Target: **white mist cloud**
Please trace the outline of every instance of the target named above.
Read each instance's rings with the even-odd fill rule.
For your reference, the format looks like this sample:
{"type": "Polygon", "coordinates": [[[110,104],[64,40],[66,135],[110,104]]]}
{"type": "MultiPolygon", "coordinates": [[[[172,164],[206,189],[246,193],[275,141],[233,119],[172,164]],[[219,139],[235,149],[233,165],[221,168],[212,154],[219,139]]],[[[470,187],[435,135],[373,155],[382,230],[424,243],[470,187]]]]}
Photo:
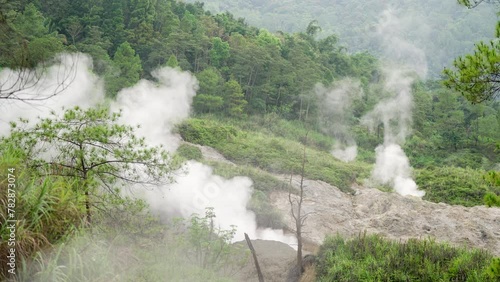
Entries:
{"type": "MultiPolygon", "coordinates": [[[[7,69],[3,69],[0,73],[0,91],[8,91],[8,89],[20,89],[17,97],[27,99],[47,97],[57,92],[57,95],[45,100],[29,100],[25,101],[6,99],[0,101],[0,136],[6,136],[10,131],[9,122],[23,118],[35,122],[37,117],[47,117],[51,111],[59,112],[63,107],[67,108],[78,106],[85,108],[94,106],[98,103],[103,101],[104,95],[102,84],[97,76],[91,73],[92,63],[91,58],[87,55],[76,53],[78,54],[63,54],[58,56],[57,59],[60,63],[54,65],[44,70],[42,75],[36,76],[34,71],[18,71],[7,69]]],[[[39,69],[38,72],[42,73],[39,69]]]]}
{"type": "Polygon", "coordinates": [[[350,146],[343,148],[339,145],[335,145],[335,147],[331,152],[334,157],[345,162],[349,162],[355,160],[355,159],[357,155],[357,147],[356,145],[350,146]]]}
{"type": "Polygon", "coordinates": [[[321,118],[323,125],[323,130],[328,134],[332,135],[337,141],[331,153],[336,158],[345,162],[349,162],[355,159],[357,155],[357,145],[349,130],[349,126],[347,121],[350,108],[354,100],[361,97],[363,92],[359,81],[346,78],[336,83],[332,87],[328,88],[320,84],[316,85],[315,92],[319,100],[321,118]]]}
{"type": "Polygon", "coordinates": [[[138,135],[145,137],[148,143],[152,145],[163,145],[170,151],[175,151],[179,144],[180,140],[180,136],[175,136],[172,132],[174,125],[189,117],[192,100],[195,95],[198,88],[197,80],[191,74],[167,67],[156,70],[151,74],[158,82],[142,80],[132,87],[124,89],[118,93],[116,102],[112,103],[111,109],[115,111],[122,109],[121,121],[130,125],[140,125],[140,128],[136,131],[138,135]]]}
{"type": "Polygon", "coordinates": [[[263,229],[258,229],[256,221],[255,214],[246,208],[251,198],[253,190],[251,178],[243,177],[236,177],[229,179],[213,174],[211,167],[190,160],[186,165],[187,174],[177,176],[174,183],[165,187],[161,190],[149,191],[144,195],[154,210],[158,211],[169,216],[179,216],[188,219],[191,215],[196,214],[203,216],[207,207],[213,207],[216,216],[214,220],[215,225],[220,228],[226,230],[230,230],[233,225],[237,228],[233,241],[240,241],[244,239],[244,233],[246,233],[253,239],[261,239],[281,241],[290,245],[296,244],[295,237],[283,234],[283,230],[263,229]]]}
{"type": "Polygon", "coordinates": [[[403,196],[410,195],[421,197],[426,193],[423,191],[419,191],[417,186],[411,177],[411,168],[407,157],[399,145],[395,144],[388,144],[386,145],[379,145],[376,149],[376,160],[375,167],[372,173],[372,177],[381,183],[393,186],[394,190],[403,196]]]}
{"type": "Polygon", "coordinates": [[[425,192],[420,190],[411,176],[412,170],[407,157],[401,147],[411,130],[413,99],[411,89],[412,84],[417,76],[424,78],[427,73],[427,64],[424,52],[402,38],[400,31],[401,22],[392,10],[386,10],[383,15],[377,27],[377,35],[385,52],[385,59],[390,62],[383,68],[384,78],[384,88],[390,93],[390,97],[379,102],[372,111],[366,114],[362,119],[362,123],[366,125],[373,131],[381,122],[384,127],[384,144],[376,147],[376,160],[375,167],[372,173],[372,179],[379,183],[391,185],[395,191],[402,195],[424,196],[425,192]]]}
{"type": "MultiPolygon", "coordinates": [[[[254,238],[276,240],[294,245],[294,237],[284,235],[282,230],[258,229],[254,213],[246,209],[252,194],[252,181],[244,176],[226,179],[213,174],[210,167],[194,162],[188,162],[183,170],[175,173],[175,183],[158,188],[153,191],[146,191],[144,195],[151,207],[168,216],[178,215],[188,217],[195,213],[203,215],[206,207],[215,207],[216,222],[222,229],[230,229],[230,225],[236,225],[238,232],[235,239],[241,240],[244,231],[254,238]]],[[[121,122],[132,126],[141,125],[136,134],[146,138],[149,145],[162,145],[172,153],[179,145],[180,138],[172,133],[175,124],[189,117],[192,101],[198,87],[197,81],[192,74],[175,69],[163,68],[151,73],[157,82],[142,80],[132,87],[120,91],[116,101],[111,102],[110,108],[113,112],[122,109],[121,122]]],[[[24,90],[23,95],[31,96],[43,93],[54,93],[61,85],[62,75],[73,76],[66,89],[50,99],[25,103],[13,100],[4,100],[0,105],[2,112],[0,120],[0,136],[9,134],[8,122],[16,120],[21,117],[35,120],[37,116],[46,117],[51,111],[62,112],[62,107],[69,108],[76,106],[87,108],[104,102],[104,94],[101,80],[91,72],[92,63],[90,57],[82,54],[60,55],[61,63],[49,68],[36,84],[36,87],[24,90]]],[[[15,71],[4,69],[0,74],[0,82],[3,90],[16,83],[14,79],[18,77],[15,71]]]]}
{"type": "MultiPolygon", "coordinates": [[[[187,218],[196,213],[203,217],[206,207],[213,207],[216,216],[215,222],[221,229],[230,230],[232,225],[236,225],[237,231],[234,241],[242,240],[244,232],[248,233],[250,237],[264,239],[281,241],[288,244],[295,244],[295,237],[283,235],[283,230],[261,229],[257,228],[255,214],[246,208],[253,192],[251,179],[244,177],[235,177],[231,179],[226,179],[213,173],[210,167],[190,160],[182,169],[174,173],[174,183],[148,191],[143,191],[142,195],[150,205],[152,209],[164,217],[170,218],[176,216],[187,218]]],[[[157,82],[142,80],[132,87],[122,90],[110,107],[114,110],[122,109],[121,122],[134,126],[139,125],[138,134],[146,138],[147,142],[152,145],[162,145],[173,153],[179,144],[180,137],[173,134],[172,130],[176,124],[189,117],[192,101],[198,87],[198,83],[193,75],[176,69],[162,68],[152,73],[157,82]]]]}

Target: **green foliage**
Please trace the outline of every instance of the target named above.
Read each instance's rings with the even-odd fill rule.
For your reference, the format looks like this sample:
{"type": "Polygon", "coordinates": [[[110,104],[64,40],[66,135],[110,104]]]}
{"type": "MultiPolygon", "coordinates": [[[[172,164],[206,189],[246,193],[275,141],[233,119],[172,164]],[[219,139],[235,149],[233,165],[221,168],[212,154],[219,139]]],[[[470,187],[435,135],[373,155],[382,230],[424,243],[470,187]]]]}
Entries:
{"type": "Polygon", "coordinates": [[[488,43],[481,42],[477,44],[474,54],[457,58],[453,64],[456,70],[447,69],[443,70],[446,77],[445,84],[447,86],[461,92],[467,99],[473,103],[480,103],[486,100],[494,99],[498,94],[499,86],[495,79],[500,72],[500,43],[496,40],[488,43]]]}
{"type": "Polygon", "coordinates": [[[123,42],[118,48],[114,55],[113,60],[113,65],[116,73],[111,73],[108,75],[106,87],[108,96],[115,97],[118,91],[123,88],[129,87],[133,85],[139,81],[142,70],[141,61],[139,56],[135,54],[135,51],[128,42],[123,42]]]}
{"type": "Polygon", "coordinates": [[[218,96],[211,95],[205,94],[199,94],[194,97],[193,101],[193,105],[194,109],[197,113],[212,113],[216,112],[222,108],[224,104],[224,101],[222,97],[218,96]]]}
{"type": "Polygon", "coordinates": [[[175,68],[179,66],[178,60],[177,60],[176,56],[172,54],[169,58],[166,64],[168,67],[175,68]]]}
{"type": "Polygon", "coordinates": [[[63,177],[69,181],[75,181],[74,190],[77,195],[85,195],[85,203],[87,215],[87,222],[90,223],[91,215],[90,207],[101,201],[94,201],[94,197],[99,197],[102,193],[120,197],[115,184],[126,185],[131,183],[144,184],[152,184],[165,183],[169,181],[169,173],[172,168],[171,159],[165,150],[161,147],[148,147],[143,138],[137,138],[134,134],[134,128],[118,124],[119,113],[109,113],[108,109],[104,107],[86,110],[76,107],[66,110],[61,116],[53,113],[51,117],[42,119],[34,126],[25,128],[14,123],[12,124],[10,137],[1,139],[2,143],[15,148],[24,153],[26,157],[25,161],[28,168],[34,169],[39,176],[54,175],[63,177]],[[47,157],[48,151],[52,154],[47,157]]]}
{"type": "Polygon", "coordinates": [[[488,192],[492,192],[496,193],[500,192],[497,188],[489,187],[483,177],[484,172],[468,168],[442,167],[441,168],[425,169],[416,170],[416,182],[419,188],[426,191],[425,199],[434,202],[442,202],[450,204],[469,206],[482,205],[484,197],[488,192]]]}
{"type": "Polygon", "coordinates": [[[406,242],[396,242],[385,239],[378,235],[368,235],[364,234],[349,240],[344,239],[339,236],[327,238],[321,247],[318,256],[316,269],[317,273],[317,281],[495,281],[494,277],[488,275],[487,268],[492,259],[492,255],[480,250],[468,250],[457,248],[427,240],[410,239],[406,242]]]}
{"type": "Polygon", "coordinates": [[[193,256],[195,260],[194,263],[203,268],[210,268],[219,269],[225,265],[228,259],[231,259],[230,254],[232,249],[230,245],[236,231],[236,227],[234,225],[231,230],[222,230],[214,225],[215,212],[213,212],[213,208],[207,208],[204,217],[193,215],[187,228],[187,243],[193,248],[194,254],[193,256]]]}
{"type": "Polygon", "coordinates": [[[220,38],[216,37],[212,39],[212,48],[210,51],[210,55],[211,65],[218,68],[224,65],[225,61],[229,58],[229,49],[230,51],[229,45],[227,42],[223,42],[220,38]]]}
{"type": "MultiPolygon", "coordinates": [[[[190,119],[179,126],[179,132],[185,141],[214,147],[227,158],[240,165],[254,166],[275,173],[297,174],[300,170],[300,165],[302,157],[302,143],[291,141],[283,138],[260,133],[243,131],[214,120],[206,120],[190,119]]],[[[306,177],[324,181],[338,187],[343,191],[350,192],[352,183],[368,176],[371,167],[358,163],[344,163],[325,153],[312,148],[307,149],[308,162],[306,166],[306,177]]]]}
{"type": "Polygon", "coordinates": [[[487,272],[489,276],[489,278],[494,279],[500,279],[500,258],[494,258],[491,263],[487,270],[487,272]]]}
{"type": "Polygon", "coordinates": [[[209,120],[191,119],[184,122],[178,126],[179,133],[184,140],[192,143],[214,147],[217,144],[221,142],[227,141],[235,137],[239,133],[237,129],[231,126],[221,125],[209,120]]]}
{"type": "Polygon", "coordinates": [[[244,98],[244,93],[243,95],[242,89],[238,82],[234,80],[230,80],[224,84],[223,89],[224,105],[226,113],[231,117],[240,117],[244,116],[244,110],[247,102],[244,98]]]}
{"type": "MultiPolygon", "coordinates": [[[[26,160],[23,153],[2,142],[3,148],[0,160],[0,203],[5,207],[13,203],[8,201],[7,195],[14,190],[15,198],[15,219],[18,219],[16,229],[16,256],[19,263],[24,259],[30,258],[35,252],[43,250],[54,244],[64,240],[74,232],[81,223],[81,219],[84,212],[79,204],[84,199],[73,191],[78,183],[74,181],[68,181],[60,177],[50,177],[38,178],[26,165],[26,160]],[[8,185],[8,173],[15,175],[15,187],[8,185]]],[[[11,230],[7,228],[9,224],[1,224],[0,229],[0,251],[6,254],[12,246],[8,245],[11,230]]],[[[7,273],[6,269],[7,265],[6,256],[1,256],[0,261],[0,280],[6,278],[7,273]]],[[[7,223],[8,216],[6,208],[1,208],[0,213],[0,220],[7,223]]]]}
{"type": "MultiPolygon", "coordinates": [[[[249,24],[268,29],[273,32],[277,31],[290,32],[307,32],[307,26],[315,18],[323,31],[317,34],[320,39],[336,33],[340,45],[347,49],[350,54],[366,51],[376,55],[384,54],[383,44],[374,44],[375,34],[372,28],[388,8],[376,0],[335,1],[321,0],[298,1],[300,0],[283,1],[205,0],[205,7],[213,13],[222,13],[226,11],[231,11],[235,17],[244,17],[249,24]]],[[[402,39],[413,44],[426,54],[430,77],[438,77],[444,66],[449,64],[455,57],[470,51],[471,43],[491,36],[491,28],[496,21],[495,7],[491,5],[483,5],[471,11],[461,7],[454,1],[414,0],[399,2],[392,0],[390,4],[397,4],[397,11],[404,11],[404,13],[395,12],[401,22],[398,27],[401,32],[398,36],[402,39]],[[429,34],[429,27],[434,32],[429,34]]],[[[495,0],[487,0],[483,2],[499,2],[495,0]]],[[[188,2],[196,2],[196,0],[189,0],[188,2]]]]}
{"type": "Polygon", "coordinates": [[[144,206],[133,204],[133,218],[127,217],[120,221],[121,213],[106,215],[107,219],[99,223],[99,227],[91,233],[83,231],[76,234],[68,240],[55,246],[51,252],[38,252],[32,260],[25,259],[15,281],[159,281],[167,277],[175,281],[232,281],[221,273],[238,266],[236,262],[246,258],[239,249],[233,247],[215,234],[208,235],[205,218],[193,218],[197,225],[184,226],[180,222],[166,229],[164,224],[144,213],[144,206]],[[195,263],[198,258],[195,254],[214,259],[212,255],[217,254],[214,264],[210,264],[208,259],[205,268],[195,263]],[[136,233],[137,228],[142,228],[146,233],[136,233]],[[130,218],[133,222],[126,222],[130,218]],[[228,262],[228,258],[234,259],[228,262]]]}
{"type": "Polygon", "coordinates": [[[177,154],[184,158],[188,160],[194,160],[199,161],[203,159],[203,156],[201,151],[198,147],[188,144],[181,144],[177,150],[176,151],[177,154]]]}
{"type": "Polygon", "coordinates": [[[495,194],[491,192],[487,193],[486,193],[484,197],[484,202],[486,206],[491,207],[500,207],[500,196],[495,194]]]}

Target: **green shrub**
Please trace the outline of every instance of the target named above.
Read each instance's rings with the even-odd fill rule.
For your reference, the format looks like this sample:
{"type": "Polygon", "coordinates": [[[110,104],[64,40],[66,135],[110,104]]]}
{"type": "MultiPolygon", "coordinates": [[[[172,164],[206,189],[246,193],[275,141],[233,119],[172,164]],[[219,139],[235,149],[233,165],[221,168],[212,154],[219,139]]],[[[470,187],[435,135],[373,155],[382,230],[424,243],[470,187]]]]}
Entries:
{"type": "Polygon", "coordinates": [[[488,268],[487,271],[488,276],[492,279],[496,279],[496,281],[500,281],[500,258],[494,258],[488,268]]]}
{"type": "Polygon", "coordinates": [[[406,242],[398,242],[385,239],[378,235],[368,235],[364,234],[350,240],[346,240],[339,236],[333,237],[328,237],[320,248],[317,261],[317,281],[446,281],[495,281],[488,273],[488,268],[493,257],[488,253],[480,250],[468,250],[457,248],[427,240],[410,239],[406,242]]]}
{"type": "Polygon", "coordinates": [[[192,160],[201,161],[203,157],[203,155],[201,151],[198,147],[192,145],[186,144],[181,144],[177,150],[176,153],[182,157],[188,160],[192,160]]]}
{"type": "Polygon", "coordinates": [[[491,207],[500,207],[500,196],[490,192],[484,196],[484,202],[486,206],[491,207]]]}
{"type": "MultiPolygon", "coordinates": [[[[247,132],[215,120],[203,120],[191,119],[179,126],[180,133],[186,141],[204,145],[209,145],[215,148],[227,158],[239,165],[251,166],[274,173],[295,174],[300,173],[303,153],[303,143],[259,132],[247,132]]],[[[332,155],[308,146],[306,152],[307,157],[306,170],[306,177],[315,180],[321,180],[337,187],[345,192],[352,192],[351,184],[357,180],[368,176],[371,170],[370,166],[359,162],[345,163],[335,159],[332,155]]],[[[295,138],[300,139],[301,135],[295,138]]]]}
{"type": "Polygon", "coordinates": [[[471,206],[483,204],[485,195],[489,192],[499,193],[498,188],[490,187],[483,177],[484,171],[467,168],[447,167],[441,167],[437,168],[416,170],[416,182],[419,187],[427,192],[423,199],[435,202],[442,202],[457,205],[471,206]]]}
{"type": "Polygon", "coordinates": [[[178,126],[177,130],[178,130],[181,136],[185,141],[197,144],[210,146],[214,146],[224,141],[229,141],[239,133],[234,127],[207,120],[193,119],[189,119],[178,126]]]}
{"type": "MultiPolygon", "coordinates": [[[[18,220],[16,226],[16,254],[18,266],[23,259],[29,258],[37,252],[61,241],[71,234],[80,225],[84,212],[79,204],[82,198],[74,192],[74,182],[69,182],[59,177],[48,177],[40,178],[31,175],[30,170],[24,167],[20,153],[3,146],[0,161],[0,207],[0,220],[4,223],[9,217],[7,207],[13,203],[7,199],[14,199],[8,195],[15,195],[14,219],[18,220]],[[9,178],[16,181],[8,182],[9,178]]],[[[0,224],[0,252],[8,255],[8,251],[12,246],[8,246],[8,240],[11,234],[11,230],[7,228],[9,224],[0,224]]],[[[0,257],[0,280],[4,279],[7,274],[7,259],[6,255],[0,257]]]]}

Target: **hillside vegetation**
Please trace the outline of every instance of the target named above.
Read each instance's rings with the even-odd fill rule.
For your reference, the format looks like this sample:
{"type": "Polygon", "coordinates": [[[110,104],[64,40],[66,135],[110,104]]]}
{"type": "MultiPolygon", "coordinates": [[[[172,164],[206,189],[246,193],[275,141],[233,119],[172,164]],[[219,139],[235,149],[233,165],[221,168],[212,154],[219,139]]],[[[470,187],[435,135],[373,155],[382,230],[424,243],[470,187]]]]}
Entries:
{"type": "MultiPolygon", "coordinates": [[[[497,18],[493,6],[481,5],[474,9],[470,10],[465,9],[455,1],[426,0],[422,1],[413,0],[404,2],[395,0],[381,2],[374,0],[344,1],[313,0],[301,1],[296,0],[278,1],[244,0],[205,0],[205,7],[212,12],[222,12],[229,11],[238,17],[243,17],[252,25],[275,31],[296,32],[305,30],[310,21],[317,20],[322,30],[319,36],[324,37],[333,34],[338,35],[339,41],[351,52],[368,51],[374,54],[383,54],[383,47],[379,41],[380,34],[376,32],[375,24],[379,22],[385,11],[392,10],[398,17],[398,23],[393,32],[423,50],[426,56],[431,77],[438,77],[443,68],[449,66],[455,57],[471,51],[475,42],[491,38],[494,34],[494,28],[497,18]]],[[[190,0],[186,1],[194,4],[195,0],[190,0]]]]}

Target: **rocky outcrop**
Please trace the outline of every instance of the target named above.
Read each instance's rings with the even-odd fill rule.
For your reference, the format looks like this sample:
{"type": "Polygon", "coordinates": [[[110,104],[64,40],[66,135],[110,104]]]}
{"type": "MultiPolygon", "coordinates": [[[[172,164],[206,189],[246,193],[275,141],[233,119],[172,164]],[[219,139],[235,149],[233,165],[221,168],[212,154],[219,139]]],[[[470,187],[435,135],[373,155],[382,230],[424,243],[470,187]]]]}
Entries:
{"type": "MultiPolygon", "coordinates": [[[[442,203],[432,203],[416,197],[405,197],[395,193],[383,192],[377,189],[362,187],[353,187],[357,192],[353,195],[342,193],[339,189],[321,181],[305,180],[305,199],[303,205],[304,213],[310,213],[303,230],[305,238],[321,245],[324,236],[338,234],[349,237],[364,232],[381,234],[390,239],[403,240],[411,238],[431,238],[441,242],[448,242],[452,245],[482,248],[491,251],[495,256],[500,256],[500,209],[481,206],[472,207],[454,206],[442,203]]],[[[273,203],[285,216],[286,224],[292,228],[293,222],[289,214],[288,192],[274,192],[271,197],[273,203]]],[[[296,176],[292,184],[298,188],[300,176],[296,176]]],[[[289,176],[278,176],[289,182],[289,176]]]]}

